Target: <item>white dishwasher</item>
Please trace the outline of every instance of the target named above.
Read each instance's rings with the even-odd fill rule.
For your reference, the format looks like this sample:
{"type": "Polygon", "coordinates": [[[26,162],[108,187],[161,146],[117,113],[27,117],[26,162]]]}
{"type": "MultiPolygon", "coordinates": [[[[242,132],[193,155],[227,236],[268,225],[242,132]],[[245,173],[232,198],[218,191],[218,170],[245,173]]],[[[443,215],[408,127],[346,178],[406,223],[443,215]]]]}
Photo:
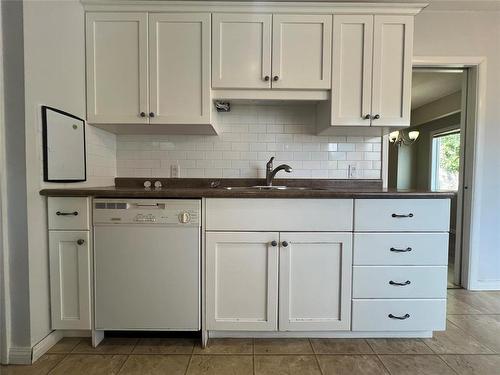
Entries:
{"type": "Polygon", "coordinates": [[[95,329],[100,330],[157,330],[194,331],[200,329],[200,200],[102,199],[94,199],[93,204],[95,287],[95,329]]]}

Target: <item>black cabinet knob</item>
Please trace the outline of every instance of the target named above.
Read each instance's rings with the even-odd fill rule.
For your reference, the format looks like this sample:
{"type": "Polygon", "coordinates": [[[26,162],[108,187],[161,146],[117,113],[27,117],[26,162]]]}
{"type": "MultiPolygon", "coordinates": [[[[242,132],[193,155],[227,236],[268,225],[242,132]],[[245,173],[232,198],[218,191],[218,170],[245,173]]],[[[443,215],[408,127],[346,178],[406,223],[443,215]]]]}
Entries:
{"type": "Polygon", "coordinates": [[[289,245],[289,243],[287,241],[283,241],[282,244],[283,247],[288,247],[289,245]]]}
{"type": "Polygon", "coordinates": [[[153,117],[151,118],[155,117],[155,116],[154,112],[150,112],[149,115],[149,117],[153,117]]]}
{"type": "Polygon", "coordinates": [[[264,81],[269,81],[270,80],[270,76],[265,75],[267,76],[264,77],[264,81]]]}
{"type": "Polygon", "coordinates": [[[146,113],[145,112],[141,112],[140,115],[140,117],[144,117],[142,118],[146,117],[146,113]]]}
{"type": "Polygon", "coordinates": [[[277,245],[277,241],[273,240],[271,243],[271,246],[276,247],[277,245]]]}
{"type": "Polygon", "coordinates": [[[275,81],[278,81],[279,79],[279,75],[278,77],[277,75],[273,77],[274,82],[275,81]]]}

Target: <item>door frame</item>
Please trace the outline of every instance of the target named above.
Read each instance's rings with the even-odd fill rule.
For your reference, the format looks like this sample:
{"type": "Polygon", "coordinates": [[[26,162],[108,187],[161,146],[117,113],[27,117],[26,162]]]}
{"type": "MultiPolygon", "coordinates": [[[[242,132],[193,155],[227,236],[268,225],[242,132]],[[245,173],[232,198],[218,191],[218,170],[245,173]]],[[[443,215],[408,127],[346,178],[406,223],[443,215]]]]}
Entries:
{"type": "MultiPolygon", "coordinates": [[[[10,298],[8,280],[9,282],[8,253],[8,240],[6,208],[7,199],[6,190],[6,180],[5,176],[7,170],[5,152],[5,134],[4,101],[4,89],[3,68],[0,72],[0,239],[0,331],[0,363],[4,364],[8,364],[8,359],[10,336],[10,298]]],[[[1,35],[2,33],[0,26],[0,61],[3,61],[3,52],[1,35]]]]}
{"type": "MultiPolygon", "coordinates": [[[[468,68],[468,81],[466,97],[466,122],[468,131],[464,155],[464,184],[462,184],[463,199],[462,226],[461,277],[460,284],[463,288],[473,290],[496,289],[495,285],[486,285],[478,281],[479,251],[480,206],[483,181],[477,170],[477,166],[482,165],[482,155],[476,151],[485,135],[485,108],[486,98],[487,64],[486,57],[480,56],[413,56],[413,67],[440,68],[468,68]]],[[[386,157],[382,167],[384,183],[387,183],[388,161],[386,157]]],[[[388,137],[384,136],[384,149],[388,149],[388,137]]]]}

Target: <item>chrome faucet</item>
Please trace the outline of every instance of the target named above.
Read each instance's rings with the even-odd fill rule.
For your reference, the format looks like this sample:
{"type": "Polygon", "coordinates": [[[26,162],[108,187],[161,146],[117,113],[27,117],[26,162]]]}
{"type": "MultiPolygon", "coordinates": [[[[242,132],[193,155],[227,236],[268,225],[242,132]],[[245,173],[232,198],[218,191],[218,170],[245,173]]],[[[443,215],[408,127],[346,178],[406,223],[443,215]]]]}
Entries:
{"type": "Polygon", "coordinates": [[[272,158],[267,162],[266,167],[266,185],[268,186],[272,186],[272,183],[275,176],[280,170],[284,170],[288,173],[292,172],[292,167],[288,166],[290,165],[283,164],[273,169],[273,163],[274,157],[270,157],[272,158]]]}

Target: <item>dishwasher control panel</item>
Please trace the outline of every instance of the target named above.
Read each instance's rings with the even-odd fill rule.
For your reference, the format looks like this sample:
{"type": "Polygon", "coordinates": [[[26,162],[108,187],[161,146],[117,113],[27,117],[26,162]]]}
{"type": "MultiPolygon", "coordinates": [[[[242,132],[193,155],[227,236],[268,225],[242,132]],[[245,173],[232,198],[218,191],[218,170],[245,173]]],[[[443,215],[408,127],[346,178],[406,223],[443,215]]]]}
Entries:
{"type": "Polygon", "coordinates": [[[189,226],[200,226],[201,201],[196,199],[182,200],[130,199],[104,199],[102,198],[93,200],[93,220],[94,224],[155,224],[189,226]]]}

